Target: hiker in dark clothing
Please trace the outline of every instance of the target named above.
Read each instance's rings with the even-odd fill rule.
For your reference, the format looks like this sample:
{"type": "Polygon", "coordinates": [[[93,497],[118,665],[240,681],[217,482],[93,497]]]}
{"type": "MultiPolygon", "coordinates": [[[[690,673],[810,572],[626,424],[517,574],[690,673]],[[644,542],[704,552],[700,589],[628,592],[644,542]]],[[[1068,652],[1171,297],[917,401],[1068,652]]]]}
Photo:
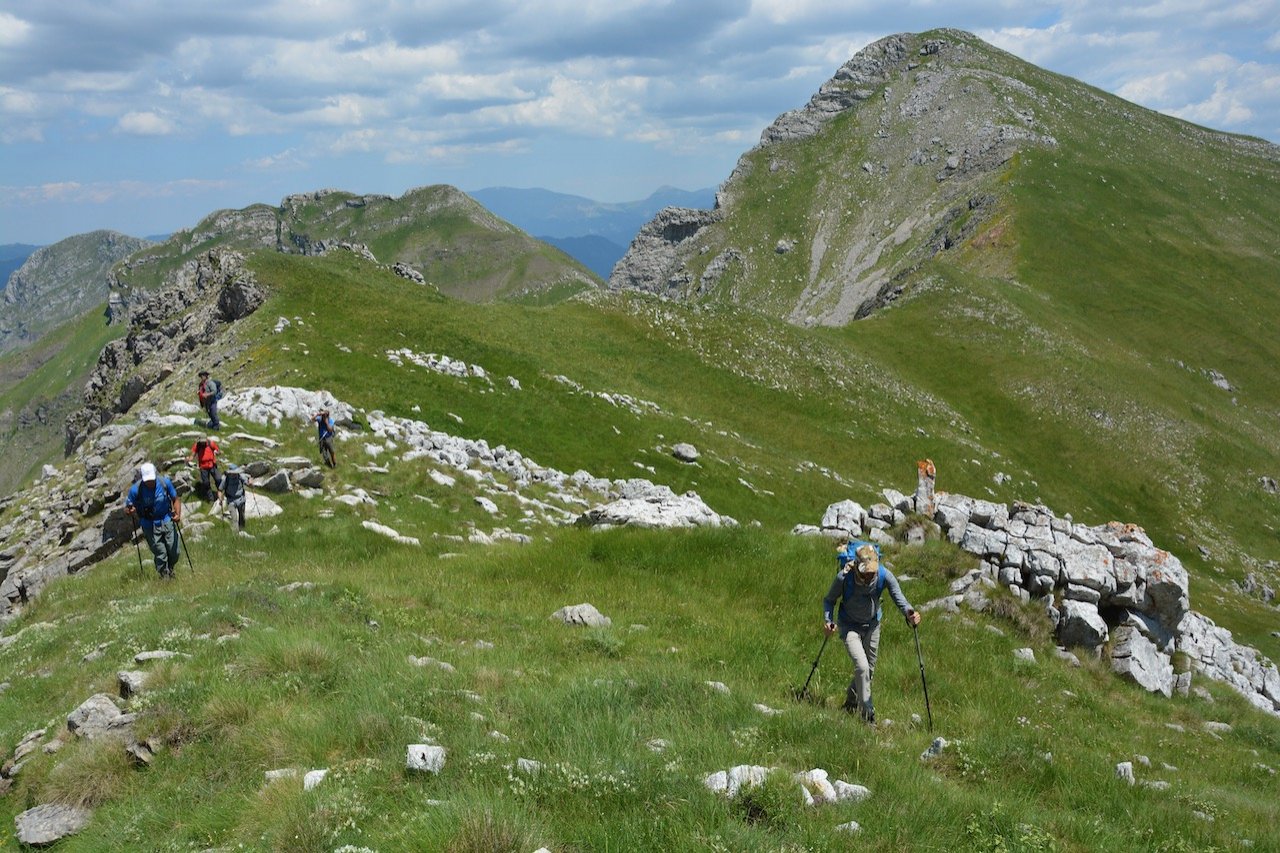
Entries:
{"type": "Polygon", "coordinates": [[[211,378],[208,371],[199,371],[198,397],[199,405],[209,415],[208,428],[215,431],[220,430],[220,421],[218,415],[218,402],[221,398],[223,392],[221,383],[215,379],[211,378]]]}
{"type": "Polygon", "coordinates": [[[219,446],[209,435],[198,440],[193,446],[190,452],[190,458],[198,465],[200,473],[201,492],[204,499],[212,503],[218,499],[219,492],[222,487],[222,479],[217,464],[217,459],[220,452],[219,446]]]}
{"type": "Polygon", "coordinates": [[[180,521],[182,507],[171,480],[167,477],[158,477],[155,464],[145,463],[139,467],[139,480],[129,488],[126,499],[126,512],[139,525],[153,555],[155,566],[160,578],[171,579],[180,556],[178,532],[175,525],[180,521]]]}
{"type": "Polygon", "coordinates": [[[234,512],[237,517],[237,530],[242,533],[245,528],[246,491],[247,479],[241,469],[235,463],[229,463],[223,479],[223,489],[222,496],[228,513],[234,512]]]}
{"type": "Polygon", "coordinates": [[[887,565],[881,563],[878,547],[868,542],[851,542],[837,555],[842,565],[823,600],[824,626],[828,635],[839,631],[854,666],[853,678],[846,692],[845,710],[859,712],[868,723],[875,724],[875,717],[871,689],[878,649],[882,611],[880,603],[880,595],[887,587],[893,601],[911,626],[919,625],[921,617],[911,606],[901,591],[898,581],[887,565]],[[840,604],[838,623],[834,613],[837,600],[840,604]]]}
{"type": "Polygon", "coordinates": [[[317,424],[318,434],[318,443],[323,461],[331,467],[335,467],[336,463],[333,446],[333,441],[335,434],[335,428],[330,412],[326,409],[313,416],[312,420],[317,424]]]}

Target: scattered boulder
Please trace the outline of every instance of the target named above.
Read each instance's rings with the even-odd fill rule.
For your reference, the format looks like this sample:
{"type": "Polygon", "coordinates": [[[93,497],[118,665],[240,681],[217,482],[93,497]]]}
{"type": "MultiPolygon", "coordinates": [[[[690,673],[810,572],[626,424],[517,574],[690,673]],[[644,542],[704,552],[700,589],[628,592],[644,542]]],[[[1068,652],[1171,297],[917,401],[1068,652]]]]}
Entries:
{"type": "Polygon", "coordinates": [[[584,526],[628,526],[644,528],[676,528],[736,526],[736,520],[717,514],[693,491],[678,496],[668,487],[646,483],[643,490],[638,494],[592,508],[578,517],[577,524],[584,526]]]}
{"type": "Polygon", "coordinates": [[[694,445],[687,443],[677,443],[672,448],[672,455],[679,461],[690,464],[695,462],[700,458],[700,453],[694,445]]]}
{"type": "Polygon", "coordinates": [[[420,541],[414,537],[403,536],[392,528],[370,520],[364,520],[360,524],[366,529],[392,539],[401,544],[416,546],[420,546],[420,541]]]}
{"type": "Polygon", "coordinates": [[[731,798],[737,795],[740,790],[757,786],[763,783],[774,768],[751,765],[738,765],[727,771],[719,771],[704,778],[704,785],[713,792],[720,793],[731,798]]]}
{"type": "Polygon", "coordinates": [[[111,697],[105,694],[95,694],[83,703],[67,717],[67,726],[69,731],[78,737],[91,740],[102,737],[127,737],[135,720],[135,715],[122,713],[111,697]]]}
{"type": "Polygon", "coordinates": [[[321,783],[329,773],[329,769],[318,769],[307,772],[303,779],[303,787],[304,791],[311,791],[321,783]]]}
{"type": "Polygon", "coordinates": [[[284,470],[279,470],[270,476],[256,483],[257,487],[269,492],[280,494],[289,492],[292,487],[288,472],[284,470]]]}
{"type": "Polygon", "coordinates": [[[1115,772],[1116,778],[1130,785],[1134,785],[1136,781],[1132,763],[1127,761],[1117,763],[1115,767],[1115,772]]]}
{"type": "Polygon", "coordinates": [[[928,748],[920,755],[920,760],[925,761],[930,761],[940,756],[945,750],[949,746],[949,742],[943,737],[940,736],[935,738],[928,748]]]}
{"type": "Polygon", "coordinates": [[[120,697],[126,700],[138,694],[145,688],[146,682],[149,677],[149,673],[144,671],[119,671],[117,675],[119,687],[120,697]]]}
{"type": "Polygon", "coordinates": [[[435,774],[440,773],[445,764],[447,753],[444,747],[431,744],[414,744],[407,747],[406,769],[435,774]]]}
{"type": "Polygon", "coordinates": [[[578,625],[590,627],[607,627],[612,624],[611,619],[603,615],[589,602],[576,605],[563,607],[554,612],[550,618],[557,619],[569,625],[578,625]]]}
{"type": "Polygon", "coordinates": [[[92,817],[92,812],[86,809],[74,806],[59,804],[48,804],[38,806],[23,812],[15,818],[15,826],[18,840],[22,844],[32,846],[46,846],[82,831],[89,823],[92,817]]]}
{"type": "Polygon", "coordinates": [[[1014,656],[1018,661],[1034,664],[1036,660],[1033,649],[1026,647],[1022,648],[1014,649],[1014,656]]]}

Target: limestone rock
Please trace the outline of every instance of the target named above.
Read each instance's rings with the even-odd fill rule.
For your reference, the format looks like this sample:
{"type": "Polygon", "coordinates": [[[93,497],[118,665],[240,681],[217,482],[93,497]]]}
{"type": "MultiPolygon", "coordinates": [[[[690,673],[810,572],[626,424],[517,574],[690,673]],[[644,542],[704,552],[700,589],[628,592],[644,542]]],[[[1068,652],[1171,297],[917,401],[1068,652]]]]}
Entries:
{"type": "Polygon", "coordinates": [[[854,538],[860,537],[867,518],[867,511],[857,502],[850,500],[844,500],[828,506],[823,515],[820,525],[824,533],[832,534],[854,538]]]}
{"type": "Polygon", "coordinates": [[[128,699],[138,694],[144,689],[150,673],[143,671],[119,671],[117,675],[121,699],[128,699]]]}
{"type": "Polygon", "coordinates": [[[444,747],[431,744],[414,744],[407,747],[406,769],[436,774],[440,773],[446,761],[447,753],[444,747]]]}
{"type": "Polygon", "coordinates": [[[700,453],[694,445],[687,443],[677,443],[672,448],[672,455],[679,461],[687,463],[694,463],[699,459],[700,453]]]}
{"type": "Polygon", "coordinates": [[[738,765],[727,771],[720,771],[711,774],[704,778],[704,785],[712,791],[733,798],[740,790],[757,786],[763,783],[773,769],[765,766],[747,765],[738,765]]]}
{"type": "Polygon", "coordinates": [[[270,476],[256,483],[257,487],[269,492],[280,494],[286,493],[290,491],[292,487],[288,472],[284,470],[280,470],[270,476]]]}
{"type": "Polygon", "coordinates": [[[90,740],[106,736],[126,737],[135,719],[135,715],[122,713],[110,696],[103,694],[95,694],[83,703],[67,717],[67,726],[69,731],[77,736],[90,740]]]}
{"type": "Polygon", "coordinates": [[[1112,670],[1133,680],[1148,691],[1161,693],[1167,697],[1172,695],[1174,675],[1171,659],[1159,651],[1151,640],[1135,627],[1123,625],[1112,631],[1112,670]]]}
{"type": "Polygon", "coordinates": [[[674,528],[735,526],[736,522],[731,518],[717,514],[693,491],[678,496],[668,488],[648,485],[646,492],[636,497],[626,497],[591,509],[579,516],[576,523],[583,526],[629,526],[645,528],[674,528]]]}
{"type": "Polygon", "coordinates": [[[1059,626],[1059,641],[1067,646],[1077,646],[1095,649],[1107,640],[1109,634],[1107,626],[1094,605],[1068,599],[1063,601],[1059,626]]]}
{"type": "Polygon", "coordinates": [[[1136,780],[1134,773],[1132,762],[1118,762],[1115,768],[1115,777],[1130,785],[1134,785],[1136,780]]]}
{"type": "Polygon", "coordinates": [[[557,619],[569,625],[580,625],[590,627],[607,627],[612,624],[611,619],[603,615],[589,602],[576,605],[562,607],[553,613],[550,618],[557,619]]]}
{"type": "Polygon", "coordinates": [[[33,846],[46,846],[82,831],[92,819],[92,812],[86,809],[62,804],[49,804],[35,807],[19,814],[15,819],[16,836],[21,844],[33,846]]]}

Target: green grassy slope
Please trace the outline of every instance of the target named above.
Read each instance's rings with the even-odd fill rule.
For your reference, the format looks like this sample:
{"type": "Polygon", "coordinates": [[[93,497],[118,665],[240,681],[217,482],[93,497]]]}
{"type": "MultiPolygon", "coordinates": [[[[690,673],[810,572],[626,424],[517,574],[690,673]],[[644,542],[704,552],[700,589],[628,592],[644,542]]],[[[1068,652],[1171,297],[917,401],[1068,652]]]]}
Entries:
{"type": "Polygon", "coordinates": [[[64,441],[63,424],[67,415],[81,403],[80,394],[103,346],[125,332],[123,326],[108,326],[103,317],[105,307],[101,305],[62,325],[25,350],[0,356],[0,440],[0,494],[10,494],[38,472],[43,464],[60,460],[64,441]]]}
{"type": "MultiPolygon", "coordinates": [[[[820,644],[819,603],[832,569],[828,541],[792,538],[786,531],[844,496],[870,501],[879,485],[909,489],[916,457],[933,455],[944,487],[1011,498],[1039,489],[1057,510],[1099,522],[1114,508],[1124,520],[1159,526],[1160,495],[1098,497],[1101,467],[1080,473],[1050,440],[1007,453],[1002,394],[961,411],[942,382],[925,389],[895,343],[908,322],[929,323],[924,299],[858,326],[865,334],[806,331],[747,312],[693,310],[632,296],[541,307],[467,304],[443,298],[344,253],[314,259],[263,252],[252,263],[272,297],[234,333],[251,344],[224,371],[232,390],[260,383],[328,389],[343,400],[519,450],[544,465],[694,488],[717,510],[762,527],[692,533],[531,529],[533,545],[484,548],[446,538],[497,523],[476,506],[466,477],[452,490],[433,483],[422,464],[378,458],[389,473],[361,471],[363,438],[342,442],[336,481],[369,489],[380,505],[356,510],[286,495],[281,518],[251,525],[252,541],[219,527],[193,546],[194,571],[163,587],[129,549],[80,577],[53,585],[10,631],[48,621],[0,652],[0,743],[8,747],[34,728],[62,729],[66,714],[94,691],[109,691],[136,651],[160,647],[193,655],[155,667],[151,690],[133,702],[141,731],[166,744],[149,769],[129,769],[111,749],[78,742],[31,760],[1,803],[2,818],[49,799],[97,805],[92,825],[60,850],[235,848],[270,850],[503,850],[848,849],[1229,849],[1276,844],[1272,769],[1280,765],[1280,727],[1219,685],[1205,683],[1215,700],[1152,698],[1091,663],[1072,670],[1054,658],[1039,618],[1009,605],[1006,617],[929,618],[921,630],[937,732],[958,743],[932,766],[917,758],[933,736],[909,716],[924,711],[910,633],[890,614],[877,675],[877,711],[895,724],[870,732],[837,709],[850,666],[838,647],[827,648],[815,682],[818,704],[791,701],[820,644]],[[816,767],[873,790],[869,801],[808,810],[782,779],[755,796],[728,803],[701,786],[705,775],[744,762],[796,772],[816,767]],[[387,348],[443,353],[484,367],[493,384],[391,364],[387,348]],[[450,758],[439,778],[404,772],[405,745],[429,739],[446,746],[450,758]],[[556,607],[590,600],[615,621],[611,629],[575,630],[547,620],[556,607]],[[288,782],[264,787],[263,772],[283,767],[333,771],[312,793],[288,782]],[[1148,756],[1137,777],[1171,783],[1168,790],[1126,787],[1112,777],[1116,762],[1148,756]],[[591,391],[627,394],[660,407],[621,408],[554,379],[559,373],[591,391]],[[422,540],[422,548],[400,546],[359,527],[372,518],[422,540]],[[704,453],[697,468],[674,462],[665,447],[690,440],[704,453]],[[519,757],[545,762],[546,773],[530,779],[507,769],[519,757]],[[411,666],[410,654],[448,661],[456,672],[411,666]],[[325,309],[324,293],[340,293],[359,313],[325,309]],[[1012,649],[1034,647],[1039,664],[1017,665],[1012,649]],[[1234,725],[1218,739],[1201,730],[1206,719],[1234,725]],[[855,840],[833,830],[851,819],[864,827],[855,840]],[[280,334],[269,334],[277,316],[302,318],[280,334]],[[312,590],[281,592],[293,580],[314,582],[312,590]],[[651,737],[671,743],[661,755],[646,746],[651,737]],[[998,488],[989,478],[1000,469],[1014,478],[998,488]],[[705,686],[712,679],[730,686],[727,697],[705,686]],[[100,661],[80,659],[105,643],[100,661]],[[784,710],[764,717],[753,703],[784,710]]],[[[915,604],[941,594],[969,558],[938,545],[893,557],[915,604]]],[[[311,431],[300,425],[265,428],[228,419],[224,434],[243,428],[283,442],[274,455],[313,454],[311,431]]],[[[136,438],[161,458],[179,455],[190,439],[152,426],[136,438]]],[[[253,442],[226,442],[228,458],[242,462],[262,453],[253,442]]],[[[962,287],[938,285],[942,303],[981,279],[956,269],[962,287]]],[[[523,531],[518,504],[500,499],[504,523],[523,531]]],[[[1242,638],[1264,644],[1262,617],[1242,638]]],[[[1209,597],[1197,583],[1192,604],[1202,610],[1209,597]]]]}

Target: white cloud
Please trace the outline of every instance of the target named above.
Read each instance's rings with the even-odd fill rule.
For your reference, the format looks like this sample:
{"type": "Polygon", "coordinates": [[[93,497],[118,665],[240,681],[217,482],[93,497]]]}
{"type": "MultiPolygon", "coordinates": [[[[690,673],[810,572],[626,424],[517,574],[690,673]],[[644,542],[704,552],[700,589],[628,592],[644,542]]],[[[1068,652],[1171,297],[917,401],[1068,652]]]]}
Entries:
{"type": "Polygon", "coordinates": [[[195,195],[227,188],[228,182],[221,180],[193,179],[179,179],[159,182],[125,181],[80,183],[76,181],[54,182],[25,186],[0,186],[0,206],[7,207],[19,206],[24,204],[70,202],[100,204],[123,199],[153,199],[195,195]]]}
{"type": "Polygon", "coordinates": [[[30,36],[32,29],[30,23],[7,12],[0,12],[0,47],[6,48],[15,47],[27,41],[30,36]]]}
{"type": "Polygon", "coordinates": [[[291,148],[274,154],[248,160],[244,164],[247,168],[262,171],[272,171],[295,170],[306,168],[307,163],[295,149],[291,148]]]}
{"type": "Polygon", "coordinates": [[[1267,50],[1275,52],[1280,52],[1280,32],[1279,30],[1266,41],[1264,45],[1267,50]]]}
{"type": "Polygon", "coordinates": [[[18,90],[0,85],[0,112],[10,115],[21,114],[31,114],[37,112],[39,104],[39,99],[34,93],[18,90]]]}
{"type": "Polygon", "coordinates": [[[134,135],[147,136],[165,136],[171,134],[175,131],[175,125],[171,120],[155,112],[130,112],[121,116],[115,128],[120,132],[134,135]]]}

